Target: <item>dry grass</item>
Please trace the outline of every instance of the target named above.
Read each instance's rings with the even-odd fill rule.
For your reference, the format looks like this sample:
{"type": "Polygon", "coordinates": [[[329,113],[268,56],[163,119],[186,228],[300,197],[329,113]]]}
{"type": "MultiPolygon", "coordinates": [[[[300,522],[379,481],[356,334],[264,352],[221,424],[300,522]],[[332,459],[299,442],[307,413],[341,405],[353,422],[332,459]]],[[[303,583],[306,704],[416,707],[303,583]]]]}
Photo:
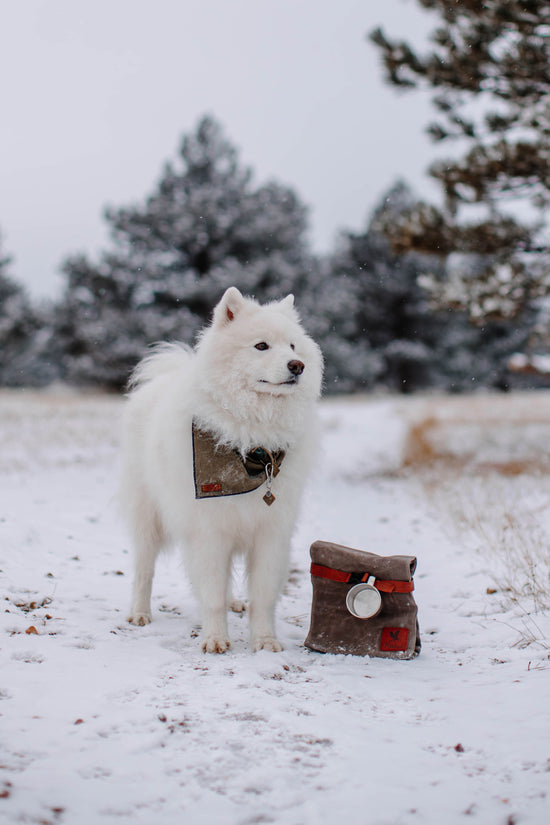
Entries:
{"type": "Polygon", "coordinates": [[[497,397],[431,399],[420,403],[413,412],[403,454],[403,472],[417,476],[457,539],[473,544],[484,558],[493,584],[489,591],[493,600],[498,597],[503,609],[510,610],[519,622],[520,644],[536,643],[549,647],[537,616],[550,610],[550,395],[542,393],[497,397]]]}
{"type": "Polygon", "coordinates": [[[505,476],[550,474],[550,406],[544,393],[543,404],[535,398],[530,405],[518,403],[517,397],[504,396],[510,403],[509,408],[502,406],[502,399],[493,398],[494,410],[490,396],[482,399],[471,399],[469,407],[464,404],[464,399],[443,398],[429,402],[416,410],[404,446],[403,467],[417,469],[438,467],[447,472],[465,471],[480,474],[496,472],[505,476]]]}

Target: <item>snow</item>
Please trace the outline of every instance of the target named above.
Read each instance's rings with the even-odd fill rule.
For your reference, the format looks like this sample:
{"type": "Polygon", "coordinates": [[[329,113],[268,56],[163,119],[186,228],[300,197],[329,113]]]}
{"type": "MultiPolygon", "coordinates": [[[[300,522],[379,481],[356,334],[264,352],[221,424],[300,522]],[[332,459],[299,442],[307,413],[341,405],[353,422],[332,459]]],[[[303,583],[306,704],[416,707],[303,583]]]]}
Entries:
{"type": "MultiPolygon", "coordinates": [[[[126,624],[132,559],[116,506],[120,398],[14,392],[0,394],[0,578],[2,595],[0,669],[0,821],[8,823],[194,823],[302,825],[351,821],[367,825],[435,825],[459,823],[541,825],[548,821],[550,780],[548,617],[493,594],[492,557],[484,552],[475,520],[461,524],[449,516],[460,498],[479,505],[484,480],[471,469],[473,432],[482,444],[487,406],[503,427],[531,415],[537,419],[533,438],[541,439],[540,420],[550,421],[549,395],[476,400],[373,398],[323,401],[324,452],[311,482],[293,544],[292,571],[278,610],[278,629],[286,650],[279,654],[249,652],[246,617],[230,615],[233,650],[220,657],[199,652],[198,614],[176,554],[162,559],[155,580],[152,625],[139,629],[126,624]],[[419,557],[415,581],[423,648],[417,660],[401,661],[318,654],[303,648],[310,611],[309,544],[320,537],[383,554],[404,553],[419,557]],[[401,469],[411,428],[429,410],[440,429],[469,420],[468,461],[453,477],[435,464],[427,472],[401,469]],[[541,632],[530,643],[520,631],[529,618],[541,632]]],[[[486,513],[507,495],[527,506],[534,495],[539,530],[548,530],[549,481],[524,475],[499,479],[498,502],[487,499],[486,513]]],[[[494,450],[507,450],[501,439],[496,439],[494,450]]]]}

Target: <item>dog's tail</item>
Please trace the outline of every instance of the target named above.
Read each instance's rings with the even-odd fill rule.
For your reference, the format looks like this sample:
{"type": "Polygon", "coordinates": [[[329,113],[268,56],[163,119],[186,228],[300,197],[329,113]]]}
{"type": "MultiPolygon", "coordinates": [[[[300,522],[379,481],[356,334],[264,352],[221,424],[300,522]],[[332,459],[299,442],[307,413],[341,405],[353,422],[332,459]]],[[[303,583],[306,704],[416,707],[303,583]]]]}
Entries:
{"type": "Polygon", "coordinates": [[[193,351],[189,346],[175,341],[174,343],[158,343],[152,346],[149,354],[139,362],[130,377],[127,387],[129,392],[161,375],[180,370],[184,367],[193,351]]]}

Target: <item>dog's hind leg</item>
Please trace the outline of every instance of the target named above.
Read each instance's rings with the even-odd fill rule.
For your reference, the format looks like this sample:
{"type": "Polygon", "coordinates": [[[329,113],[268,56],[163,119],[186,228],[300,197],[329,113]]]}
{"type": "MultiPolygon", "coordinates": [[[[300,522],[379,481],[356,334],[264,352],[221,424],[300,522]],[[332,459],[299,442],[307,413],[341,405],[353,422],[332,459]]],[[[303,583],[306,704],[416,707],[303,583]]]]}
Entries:
{"type": "Polygon", "coordinates": [[[228,600],[230,610],[235,613],[241,614],[246,612],[246,603],[242,600],[233,596],[231,591],[229,598],[229,602],[228,600]]]}
{"type": "Polygon", "coordinates": [[[230,610],[235,613],[241,614],[246,612],[246,605],[244,601],[238,598],[233,595],[233,588],[231,579],[230,578],[227,593],[227,603],[230,610]]]}
{"type": "Polygon", "coordinates": [[[152,621],[151,606],[151,595],[156,559],[165,542],[165,537],[159,517],[153,504],[144,497],[139,506],[135,508],[133,520],[134,552],[134,575],[131,606],[128,621],[133,624],[143,626],[152,621]]]}

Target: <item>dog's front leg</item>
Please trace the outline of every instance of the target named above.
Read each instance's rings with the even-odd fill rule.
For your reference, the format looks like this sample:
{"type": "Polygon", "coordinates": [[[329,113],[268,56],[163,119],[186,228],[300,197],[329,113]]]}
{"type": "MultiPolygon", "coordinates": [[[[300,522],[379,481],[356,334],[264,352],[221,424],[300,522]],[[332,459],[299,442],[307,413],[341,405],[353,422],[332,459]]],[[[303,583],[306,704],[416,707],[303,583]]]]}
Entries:
{"type": "Polygon", "coordinates": [[[231,645],[228,634],[227,620],[228,598],[228,584],[231,562],[230,553],[220,548],[216,539],[203,537],[199,545],[195,545],[188,555],[188,570],[192,585],[200,603],[202,618],[202,651],[210,653],[225,653],[231,645]]]}
{"type": "Polygon", "coordinates": [[[256,542],[248,557],[248,572],[250,611],[250,635],[252,650],[257,651],[264,649],[275,652],[283,651],[284,647],[276,637],[275,628],[275,609],[277,600],[283,586],[288,567],[289,543],[278,538],[265,538],[256,542]]]}

